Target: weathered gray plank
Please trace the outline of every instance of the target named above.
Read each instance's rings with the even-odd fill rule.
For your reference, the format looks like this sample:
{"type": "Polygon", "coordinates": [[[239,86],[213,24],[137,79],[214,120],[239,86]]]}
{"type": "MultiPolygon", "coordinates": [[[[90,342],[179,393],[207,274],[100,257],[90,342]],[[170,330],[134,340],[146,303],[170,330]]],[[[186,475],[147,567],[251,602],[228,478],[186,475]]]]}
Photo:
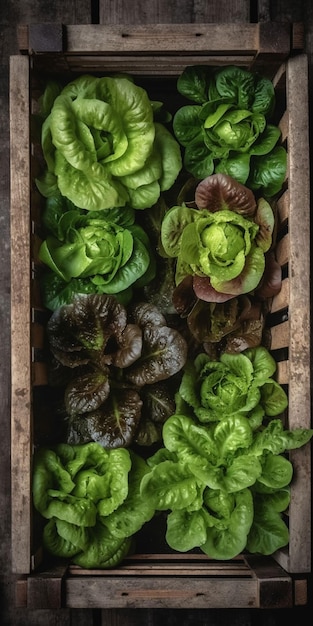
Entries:
{"type": "Polygon", "coordinates": [[[32,450],[31,435],[32,429],[30,421],[31,391],[31,380],[30,347],[24,340],[25,331],[30,332],[30,268],[29,263],[30,229],[29,211],[30,199],[30,166],[28,105],[29,101],[29,61],[27,56],[15,56],[11,58],[10,103],[11,155],[11,251],[12,255],[11,272],[11,341],[12,345],[11,366],[12,389],[11,406],[12,415],[11,432],[11,454],[12,470],[11,474],[12,504],[12,563],[14,573],[29,572],[30,562],[31,513],[31,503],[28,498],[29,486],[29,469],[32,450]],[[30,541],[25,541],[26,536],[30,541]]]}
{"type": "Polygon", "coordinates": [[[117,577],[108,577],[104,580],[98,577],[87,576],[89,577],[74,577],[65,579],[66,601],[68,607],[106,608],[110,609],[123,608],[132,609],[153,608],[158,609],[167,608],[180,609],[187,606],[190,610],[199,608],[206,609],[218,608],[222,609],[226,606],[236,609],[245,607],[258,608],[258,579],[237,578],[235,582],[232,578],[210,578],[210,586],[204,577],[196,577],[186,582],[186,578],[142,577],[138,589],[138,581],[134,578],[125,579],[117,577]]]}
{"type": "MultiPolygon", "coordinates": [[[[287,68],[287,84],[289,119],[288,141],[289,147],[289,196],[290,200],[289,219],[289,239],[290,251],[289,274],[290,339],[289,344],[289,428],[301,427],[309,428],[311,423],[310,370],[311,357],[310,348],[310,262],[310,171],[309,158],[308,75],[307,59],[305,55],[299,55],[289,60],[287,68]],[[298,218],[301,206],[301,219],[298,218]]],[[[292,531],[290,541],[288,570],[292,572],[311,570],[311,553],[306,548],[311,535],[311,512],[310,501],[311,487],[310,483],[311,463],[310,444],[303,449],[292,451],[290,456],[294,469],[294,479],[291,486],[290,519],[292,523],[292,531]]]]}
{"type": "Polygon", "coordinates": [[[167,0],[160,0],[153,2],[148,2],[145,0],[136,0],[129,2],[126,0],[100,0],[99,22],[103,24],[128,24],[179,23],[240,22],[250,22],[250,3],[246,0],[233,0],[233,3],[226,0],[221,0],[218,2],[205,2],[201,0],[182,0],[179,2],[170,2],[167,0]]]}

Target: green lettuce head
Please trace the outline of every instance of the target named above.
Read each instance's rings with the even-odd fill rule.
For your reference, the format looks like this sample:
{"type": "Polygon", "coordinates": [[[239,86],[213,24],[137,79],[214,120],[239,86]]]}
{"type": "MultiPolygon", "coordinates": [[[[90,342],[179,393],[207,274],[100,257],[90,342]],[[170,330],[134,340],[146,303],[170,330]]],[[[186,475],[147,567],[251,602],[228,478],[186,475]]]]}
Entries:
{"type": "Polygon", "coordinates": [[[263,198],[259,199],[257,204],[251,191],[227,175],[215,174],[201,181],[195,190],[195,208],[185,205],[172,207],[164,217],[161,229],[162,244],[167,255],[177,259],[175,280],[177,286],[188,276],[193,276],[193,288],[197,298],[211,302],[223,302],[233,297],[253,291],[260,284],[265,268],[265,254],[271,246],[274,223],[274,215],[270,204],[263,198]]]}
{"type": "Polygon", "coordinates": [[[153,106],[145,89],[135,84],[129,76],[99,77],[83,75],[66,85],[61,91],[49,89],[49,96],[41,98],[43,120],[41,142],[47,169],[36,182],[40,192],[47,198],[57,190],[80,208],[95,211],[116,207],[123,207],[127,204],[137,209],[144,209],[156,203],[161,193],[172,185],[182,167],[182,161],[179,143],[162,124],[154,122],[153,106]]]}
{"type": "Polygon", "coordinates": [[[255,348],[248,349],[239,354],[222,354],[219,360],[213,362],[207,354],[199,354],[193,363],[188,364],[181,382],[177,399],[180,398],[192,408],[197,419],[204,423],[217,422],[222,420],[226,416],[243,416],[248,418],[253,428],[259,427],[263,420],[264,416],[276,416],[283,412],[287,406],[288,402],[287,396],[283,389],[273,378],[276,370],[276,363],[266,348],[259,346],[255,348]]]}
{"type": "Polygon", "coordinates": [[[133,536],[154,514],[154,509],[150,502],[141,500],[139,491],[141,478],[148,472],[148,466],[143,459],[130,450],[122,449],[107,450],[97,442],[89,442],[83,445],[71,445],[60,443],[50,448],[43,447],[37,449],[34,455],[32,487],[34,507],[47,522],[43,531],[43,546],[47,552],[57,557],[68,559],[84,568],[99,568],[104,569],[118,565],[129,552],[133,544],[133,536]]]}
{"type": "Polygon", "coordinates": [[[42,243],[39,254],[40,259],[62,279],[67,282],[74,278],[94,277],[99,275],[98,284],[101,276],[101,284],[104,293],[116,293],[125,289],[134,283],[146,273],[152,260],[147,236],[141,227],[135,223],[132,209],[125,209],[120,217],[115,209],[99,212],[89,212],[83,213],[77,209],[65,211],[58,220],[57,236],[49,235],[42,243]]]}
{"type": "MultiPolygon", "coordinates": [[[[182,411],[171,416],[163,425],[163,436],[164,448],[158,449],[154,455],[146,460],[151,470],[141,480],[141,495],[144,500],[151,503],[157,511],[167,511],[166,541],[172,549],[184,552],[198,548],[213,559],[231,559],[244,550],[259,554],[271,554],[288,543],[289,537],[288,529],[282,516],[289,503],[289,488],[293,475],[292,462],[284,456],[288,450],[297,449],[309,442],[313,433],[312,429],[285,430],[281,418],[274,419],[256,429],[252,429],[251,420],[242,414],[227,414],[217,423],[201,424],[182,411]]],[[[261,353],[253,355],[256,367],[256,377],[261,380],[266,374],[266,359],[261,353]]]]}
{"type": "Polygon", "coordinates": [[[273,85],[270,80],[239,67],[231,66],[216,69],[200,66],[191,66],[186,68],[179,78],[177,85],[178,91],[193,102],[178,109],[173,120],[173,127],[176,138],[184,148],[184,166],[195,178],[200,179],[213,173],[225,173],[254,190],[259,189],[264,197],[270,197],[279,192],[285,179],[286,167],[286,151],[279,143],[281,135],[280,128],[268,122],[275,106],[275,93],[273,85]]]}

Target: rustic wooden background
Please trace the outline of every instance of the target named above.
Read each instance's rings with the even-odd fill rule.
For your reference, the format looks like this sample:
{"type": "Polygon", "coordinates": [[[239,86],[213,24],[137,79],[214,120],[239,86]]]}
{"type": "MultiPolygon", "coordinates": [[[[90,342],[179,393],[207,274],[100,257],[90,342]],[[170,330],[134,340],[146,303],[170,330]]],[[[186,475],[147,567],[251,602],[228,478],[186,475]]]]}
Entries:
{"type": "Polygon", "coordinates": [[[130,0],[18,0],[0,0],[0,173],[0,331],[1,335],[0,396],[0,570],[0,622],[2,626],[155,626],[161,625],[174,626],[277,626],[291,619],[295,626],[305,626],[312,619],[313,589],[311,585],[308,607],[284,611],[232,610],[224,609],[203,611],[179,610],[111,610],[93,611],[89,609],[49,611],[45,610],[29,611],[14,608],[14,588],[10,565],[10,343],[10,243],[9,220],[9,147],[8,86],[9,72],[8,67],[9,55],[18,53],[15,25],[23,23],[61,22],[68,24],[104,23],[108,24],[127,23],[176,23],[276,21],[303,22],[305,27],[306,45],[309,61],[310,114],[312,119],[313,4],[312,0],[215,0],[130,0]]]}

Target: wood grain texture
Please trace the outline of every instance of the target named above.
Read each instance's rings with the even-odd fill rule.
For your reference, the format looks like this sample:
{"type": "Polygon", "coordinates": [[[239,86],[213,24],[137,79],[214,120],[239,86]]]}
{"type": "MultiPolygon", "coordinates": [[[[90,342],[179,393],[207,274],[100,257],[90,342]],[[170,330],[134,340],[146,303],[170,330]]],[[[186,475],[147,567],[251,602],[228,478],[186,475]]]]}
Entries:
{"type": "MultiPolygon", "coordinates": [[[[289,119],[288,143],[289,149],[289,188],[290,202],[289,225],[290,247],[289,286],[290,297],[289,308],[290,313],[289,370],[289,428],[301,427],[311,428],[311,401],[310,386],[311,372],[310,368],[311,360],[310,332],[311,326],[310,303],[310,185],[309,140],[308,81],[308,68],[306,55],[299,55],[289,60],[287,74],[287,84],[289,119]],[[299,94],[300,81],[302,86],[300,99],[299,94]]],[[[290,552],[289,571],[296,572],[300,567],[309,572],[311,568],[311,554],[305,547],[311,539],[311,525],[312,521],[310,500],[311,490],[310,476],[311,472],[311,448],[310,444],[301,450],[292,451],[290,456],[294,469],[294,480],[291,487],[291,498],[290,509],[291,531],[296,530],[290,543],[290,552]]]]}
{"type": "Polygon", "coordinates": [[[179,2],[168,2],[168,0],[156,0],[152,3],[145,0],[137,0],[130,2],[126,0],[102,0],[100,3],[99,22],[103,24],[119,24],[191,23],[220,22],[228,23],[230,22],[250,22],[250,3],[245,0],[234,0],[232,3],[227,0],[222,0],[219,2],[204,2],[201,0],[182,0],[179,2]]]}
{"type": "Polygon", "coordinates": [[[32,431],[31,414],[31,366],[30,345],[24,340],[26,333],[30,333],[30,259],[29,255],[30,243],[30,221],[29,217],[30,195],[30,150],[29,137],[30,133],[28,112],[29,108],[29,57],[15,56],[11,57],[10,74],[10,118],[11,140],[11,252],[12,256],[11,271],[11,373],[12,385],[11,408],[12,419],[11,432],[11,455],[12,525],[12,567],[14,574],[29,571],[30,563],[31,517],[31,503],[29,497],[29,469],[31,462],[32,447],[31,436],[32,431]]]}

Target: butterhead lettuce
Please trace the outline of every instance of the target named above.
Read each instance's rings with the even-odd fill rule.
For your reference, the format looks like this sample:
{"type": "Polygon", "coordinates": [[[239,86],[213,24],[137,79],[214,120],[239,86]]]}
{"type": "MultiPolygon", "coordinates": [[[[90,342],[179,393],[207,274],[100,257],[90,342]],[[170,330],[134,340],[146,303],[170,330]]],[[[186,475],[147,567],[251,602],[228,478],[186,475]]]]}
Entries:
{"type": "Polygon", "coordinates": [[[175,281],[177,286],[188,276],[193,276],[193,288],[197,297],[210,302],[223,302],[233,297],[253,291],[260,283],[265,270],[265,253],[270,250],[275,220],[273,211],[269,203],[263,197],[256,201],[251,191],[230,177],[222,174],[213,174],[199,183],[195,192],[195,203],[191,206],[184,203],[168,210],[163,219],[161,229],[161,240],[166,255],[176,259],[175,281]]]}
{"type": "Polygon", "coordinates": [[[37,449],[34,456],[33,475],[33,500],[35,508],[48,522],[44,525],[43,540],[45,549],[55,556],[68,559],[80,566],[88,568],[107,568],[119,564],[131,549],[134,535],[154,514],[154,509],[150,502],[143,502],[139,495],[140,480],[149,469],[145,461],[126,449],[106,450],[98,443],[93,442],[84,445],[72,446],[62,443],[58,444],[52,448],[43,447],[37,449]]]}
{"type": "Polygon", "coordinates": [[[250,419],[253,428],[258,427],[262,421],[264,416],[273,416],[281,414],[287,406],[288,402],[287,395],[283,389],[275,380],[276,363],[266,348],[262,346],[246,350],[239,354],[231,354],[223,353],[218,360],[212,361],[208,355],[203,353],[197,356],[193,362],[188,362],[180,385],[178,394],[194,412],[197,419],[204,423],[222,421],[226,415],[242,415],[250,419]]]}
{"type": "Polygon", "coordinates": [[[144,499],[150,501],[157,510],[167,511],[167,523],[166,540],[170,547],[182,553],[198,547],[211,558],[224,560],[233,558],[245,549],[261,554],[271,554],[288,543],[289,537],[288,528],[282,516],[289,503],[289,487],[293,473],[292,464],[283,455],[286,450],[297,448],[310,441],[313,430],[297,429],[291,431],[284,429],[281,420],[277,419],[253,429],[250,420],[244,415],[225,415],[221,421],[205,425],[182,413],[176,413],[167,420],[163,427],[164,448],[159,450],[147,460],[150,472],[146,473],[141,482],[141,494],[144,499]]]}
{"type": "Polygon", "coordinates": [[[275,92],[272,82],[258,73],[234,66],[215,68],[199,66],[188,66],[180,75],[177,82],[177,90],[193,103],[180,107],[174,115],[173,127],[176,138],[183,147],[185,168],[198,180],[215,173],[223,173],[229,175],[254,190],[258,189],[264,197],[271,197],[278,193],[282,187],[286,175],[287,154],[285,148],[279,144],[281,133],[279,128],[270,122],[275,105],[275,92]]]}
{"type": "Polygon", "coordinates": [[[160,122],[155,123],[153,106],[145,89],[136,85],[130,77],[123,75],[111,77],[96,77],[84,74],[61,88],[52,89],[51,84],[47,87],[48,95],[42,98],[42,128],[41,143],[47,168],[36,182],[42,194],[48,197],[58,189],[62,195],[69,199],[78,207],[91,211],[95,211],[128,205],[140,210],[150,207],[158,200],[160,193],[172,186],[182,167],[182,161],[179,143],[160,122]]]}

